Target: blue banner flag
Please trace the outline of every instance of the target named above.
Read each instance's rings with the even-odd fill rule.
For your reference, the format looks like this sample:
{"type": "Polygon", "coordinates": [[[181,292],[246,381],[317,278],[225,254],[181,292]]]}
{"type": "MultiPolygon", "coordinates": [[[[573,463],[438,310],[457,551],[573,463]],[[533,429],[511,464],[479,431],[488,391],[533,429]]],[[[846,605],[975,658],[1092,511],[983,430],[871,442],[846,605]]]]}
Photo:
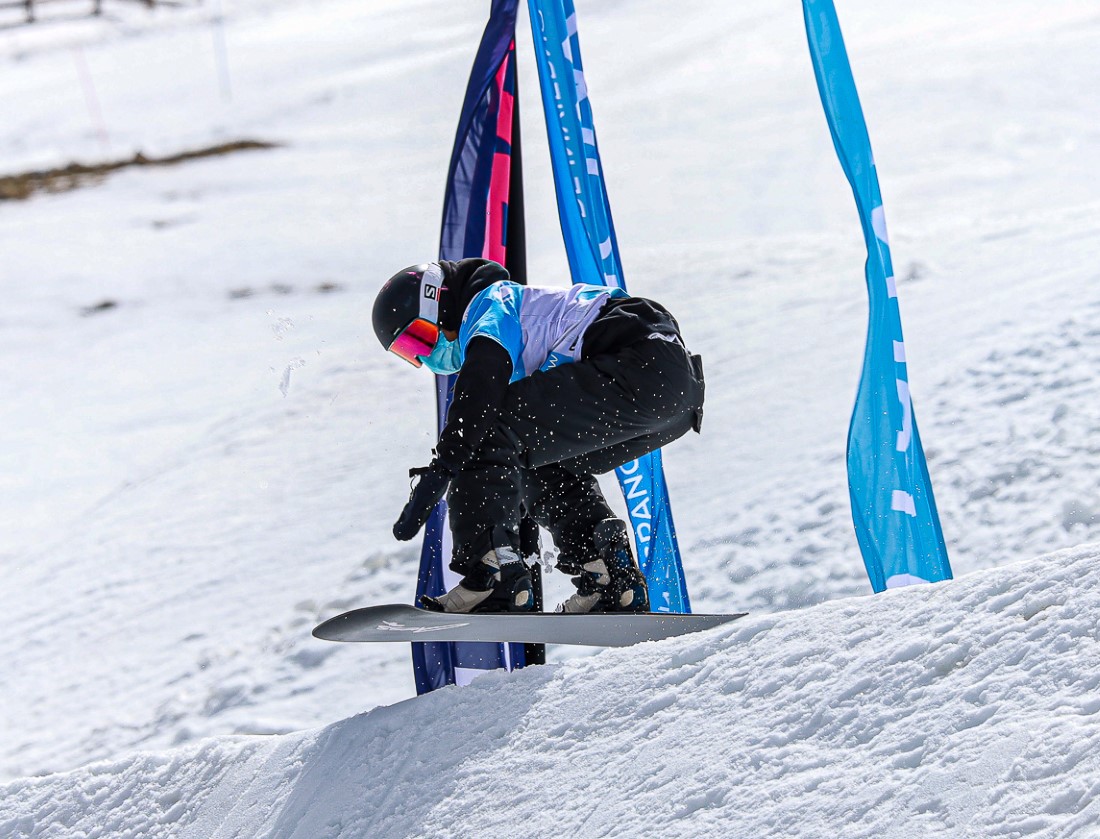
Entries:
{"type": "Polygon", "coordinates": [[[873,589],[877,592],[894,586],[951,579],[951,572],[910,394],[902,329],[880,189],[865,121],[832,0],[803,0],[804,19],[817,84],[838,158],[853,191],[868,252],[865,272],[870,304],[869,328],[861,378],[849,431],[847,459],[851,502],[856,534],[873,589]]]}
{"type": "MultiPolygon", "coordinates": [[[[485,257],[499,262],[523,277],[522,193],[519,158],[518,103],[516,95],[515,23],[518,0],[494,0],[466,90],[450,164],[444,202],[440,249],[440,259],[457,260],[468,257],[485,257]]],[[[539,652],[518,644],[433,642],[413,644],[414,677],[419,695],[449,684],[463,684],[487,669],[523,667],[529,655],[539,652]]],[[[417,600],[423,595],[439,596],[460,579],[447,568],[451,549],[445,502],[440,502],[427,523],[417,586],[417,600]]],[[[437,377],[437,429],[442,432],[456,377],[437,377]]]]}
{"type": "MultiPolygon", "coordinates": [[[[592,111],[584,76],[573,0],[528,0],[556,190],[558,209],[573,282],[626,287],[597,145],[592,111]]],[[[652,610],[688,614],[690,607],[659,450],[618,468],[617,475],[627,504],[642,570],[647,577],[652,610]]]]}

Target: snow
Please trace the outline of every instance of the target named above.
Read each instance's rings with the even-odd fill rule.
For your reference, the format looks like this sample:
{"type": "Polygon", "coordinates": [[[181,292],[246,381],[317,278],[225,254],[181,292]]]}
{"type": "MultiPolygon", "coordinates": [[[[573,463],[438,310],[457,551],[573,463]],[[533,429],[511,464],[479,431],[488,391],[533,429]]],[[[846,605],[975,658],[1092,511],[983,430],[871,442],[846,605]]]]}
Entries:
{"type": "Polygon", "coordinates": [[[220,737],[170,751],[138,753],[64,773],[6,784],[0,830],[6,836],[56,835],[172,837],[639,836],[1095,836],[1100,815],[1100,643],[1095,616],[1100,606],[1100,545],[1073,549],[944,584],[831,602],[795,612],[750,617],[727,627],[520,672],[485,676],[466,688],[450,688],[315,729],[277,737],[220,737]]]}
{"type": "MultiPolygon", "coordinates": [[[[80,190],[0,203],[0,348],[4,361],[0,407],[0,836],[415,836],[426,835],[1093,836],[1097,819],[1096,565],[1100,551],[1097,220],[1100,142],[1093,91],[1100,72],[1100,20],[1091,1],[967,3],[847,0],[838,6],[875,150],[895,260],[913,394],[957,582],[871,597],[851,529],[843,448],[867,325],[860,228],[818,104],[797,7],[699,0],[670,27],[667,2],[589,3],[578,8],[586,71],[629,286],[669,304],[708,371],[705,431],[670,446],[665,461],[695,610],[754,613],[729,629],[622,651],[552,651],[552,664],[415,699],[405,646],[325,644],[308,636],[315,622],[351,607],[410,598],[418,552],[388,534],[407,491],[406,468],[426,462],[434,433],[430,380],[379,352],[365,317],[378,284],[396,269],[435,254],[441,196],[457,113],[488,4],[231,0],[184,10],[108,4],[107,16],[0,30],[0,173],[176,152],[244,137],[280,143],[278,149],[117,173],[80,190]]],[[[525,11],[519,23],[530,280],[565,281],[525,11]]],[[[569,585],[551,574],[551,598],[569,585]]]]}

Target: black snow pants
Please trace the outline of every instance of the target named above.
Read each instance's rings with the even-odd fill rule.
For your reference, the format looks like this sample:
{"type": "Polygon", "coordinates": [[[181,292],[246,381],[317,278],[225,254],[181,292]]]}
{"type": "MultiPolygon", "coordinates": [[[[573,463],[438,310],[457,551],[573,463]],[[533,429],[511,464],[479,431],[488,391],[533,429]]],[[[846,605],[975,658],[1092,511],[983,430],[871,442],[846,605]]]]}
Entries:
{"type": "Polygon", "coordinates": [[[451,569],[463,574],[492,547],[519,547],[520,520],[526,515],[548,530],[561,553],[558,563],[569,569],[596,557],[592,537],[596,524],[615,515],[603,495],[595,475],[611,471],[673,441],[692,429],[699,431],[703,414],[704,386],[701,361],[677,342],[652,337],[612,352],[536,373],[509,385],[503,409],[475,456],[454,478],[448,496],[454,553],[451,569]]]}

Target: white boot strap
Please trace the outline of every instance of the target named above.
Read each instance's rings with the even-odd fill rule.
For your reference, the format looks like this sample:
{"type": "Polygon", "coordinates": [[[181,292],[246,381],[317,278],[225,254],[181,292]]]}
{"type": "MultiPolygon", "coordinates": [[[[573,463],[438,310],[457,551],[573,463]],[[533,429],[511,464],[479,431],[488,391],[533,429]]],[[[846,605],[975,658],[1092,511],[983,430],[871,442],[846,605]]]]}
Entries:
{"type": "Polygon", "coordinates": [[[576,593],[569,598],[557,607],[557,612],[562,613],[570,613],[581,614],[590,612],[599,600],[601,594],[597,593],[587,595],[583,595],[576,593]]]}
{"type": "Polygon", "coordinates": [[[444,607],[444,611],[452,613],[464,613],[469,612],[492,594],[492,589],[481,591],[470,590],[459,584],[435,600],[444,607]]]}

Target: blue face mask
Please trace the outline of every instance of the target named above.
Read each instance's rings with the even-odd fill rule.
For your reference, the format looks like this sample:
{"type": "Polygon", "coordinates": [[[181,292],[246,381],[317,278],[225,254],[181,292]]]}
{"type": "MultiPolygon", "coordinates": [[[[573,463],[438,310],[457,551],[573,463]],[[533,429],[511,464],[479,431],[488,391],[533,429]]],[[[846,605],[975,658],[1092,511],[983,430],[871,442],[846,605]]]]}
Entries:
{"type": "Polygon", "coordinates": [[[438,339],[431,353],[427,356],[417,356],[429,370],[438,375],[450,375],[458,372],[462,363],[459,341],[455,340],[449,340],[441,331],[438,339]]]}

